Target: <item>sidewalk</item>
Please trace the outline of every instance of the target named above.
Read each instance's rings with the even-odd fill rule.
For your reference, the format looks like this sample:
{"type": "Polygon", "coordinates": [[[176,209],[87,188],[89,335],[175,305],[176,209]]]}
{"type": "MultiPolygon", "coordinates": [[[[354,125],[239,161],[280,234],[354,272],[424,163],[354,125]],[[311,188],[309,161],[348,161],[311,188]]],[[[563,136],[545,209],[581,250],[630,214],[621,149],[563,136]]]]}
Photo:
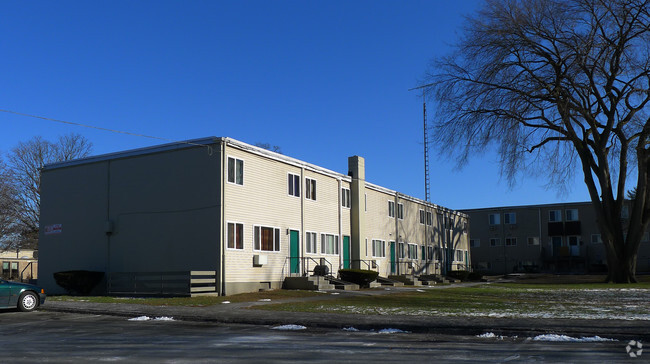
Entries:
{"type": "Polygon", "coordinates": [[[298,299],[276,300],[269,302],[252,302],[221,304],[205,307],[167,306],[152,306],[133,304],[77,302],[65,301],[47,301],[42,310],[50,311],[121,316],[130,318],[142,316],[157,317],[172,317],[176,320],[208,322],[225,324],[278,325],[296,324],[305,326],[310,329],[339,329],[351,327],[361,330],[378,330],[390,328],[419,333],[462,335],[478,335],[488,332],[505,336],[532,337],[543,334],[558,334],[576,337],[588,337],[597,336],[622,340],[650,340],[650,323],[646,321],[616,320],[550,319],[471,317],[387,315],[373,315],[289,312],[259,310],[252,308],[257,305],[315,300],[340,297],[355,294],[386,294],[392,292],[384,291],[368,291],[366,292],[340,292],[337,296],[327,295],[298,299]]]}

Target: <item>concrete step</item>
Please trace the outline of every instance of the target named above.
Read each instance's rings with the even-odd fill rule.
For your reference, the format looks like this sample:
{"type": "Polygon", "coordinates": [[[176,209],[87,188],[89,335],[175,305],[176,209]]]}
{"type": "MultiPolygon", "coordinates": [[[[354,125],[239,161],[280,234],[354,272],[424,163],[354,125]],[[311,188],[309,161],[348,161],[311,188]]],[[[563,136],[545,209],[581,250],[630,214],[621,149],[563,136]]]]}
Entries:
{"type": "Polygon", "coordinates": [[[382,285],[380,286],[387,286],[400,287],[404,286],[404,283],[399,281],[395,280],[385,277],[378,276],[376,281],[382,285]]]}

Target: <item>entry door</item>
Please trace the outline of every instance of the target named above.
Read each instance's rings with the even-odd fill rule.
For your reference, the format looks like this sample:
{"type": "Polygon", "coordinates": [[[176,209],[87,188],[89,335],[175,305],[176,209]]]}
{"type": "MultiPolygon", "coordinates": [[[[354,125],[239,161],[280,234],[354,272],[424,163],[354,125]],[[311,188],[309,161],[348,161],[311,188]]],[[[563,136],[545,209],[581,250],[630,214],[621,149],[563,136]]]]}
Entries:
{"type": "Polygon", "coordinates": [[[391,273],[396,275],[397,271],[396,254],[396,247],[395,242],[390,242],[390,255],[391,273]]]}
{"type": "Polygon", "coordinates": [[[299,235],[299,231],[290,230],[290,257],[289,261],[290,267],[290,273],[300,273],[300,262],[299,235]]]}
{"type": "Polygon", "coordinates": [[[348,236],[343,236],[343,268],[345,269],[349,269],[350,267],[350,237],[348,236]]]}

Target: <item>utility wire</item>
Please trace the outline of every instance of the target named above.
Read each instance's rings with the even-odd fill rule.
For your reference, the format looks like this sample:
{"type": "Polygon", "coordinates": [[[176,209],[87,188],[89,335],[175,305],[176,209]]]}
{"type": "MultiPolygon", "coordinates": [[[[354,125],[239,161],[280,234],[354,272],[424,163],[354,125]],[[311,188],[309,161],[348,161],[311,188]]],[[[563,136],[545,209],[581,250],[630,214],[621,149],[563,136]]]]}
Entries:
{"type": "Polygon", "coordinates": [[[180,143],[197,146],[206,147],[211,151],[211,147],[206,145],[183,141],[179,142],[171,139],[147,135],[112,129],[89,125],[73,122],[51,118],[23,113],[4,109],[0,109],[0,112],[3,112],[23,116],[45,120],[60,123],[77,126],[99,130],[116,133],[159,140],[171,142],[180,143]]]}

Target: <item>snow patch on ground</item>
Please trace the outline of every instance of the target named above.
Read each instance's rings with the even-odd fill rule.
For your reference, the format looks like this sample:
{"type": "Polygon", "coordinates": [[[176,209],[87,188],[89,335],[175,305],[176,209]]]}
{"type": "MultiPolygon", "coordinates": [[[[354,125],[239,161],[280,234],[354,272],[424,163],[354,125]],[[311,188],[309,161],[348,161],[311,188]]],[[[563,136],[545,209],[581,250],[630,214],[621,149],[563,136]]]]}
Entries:
{"type": "Polygon", "coordinates": [[[229,304],[232,302],[228,301],[223,301],[222,304],[229,304]]]}
{"type": "Polygon", "coordinates": [[[176,321],[172,318],[174,317],[163,317],[165,316],[159,317],[151,318],[147,316],[141,316],[133,318],[127,320],[132,321],[151,321],[149,320],[158,321],[176,321]]]}
{"type": "Polygon", "coordinates": [[[269,302],[272,300],[270,299],[260,299],[257,301],[262,302],[269,302]]]}
{"type": "Polygon", "coordinates": [[[306,328],[305,326],[299,325],[283,325],[279,326],[273,327],[270,329],[277,330],[289,331],[300,330],[305,330],[306,328]]]}
{"type": "Polygon", "coordinates": [[[356,332],[360,331],[360,330],[353,327],[347,327],[342,329],[344,331],[352,332],[356,332]]]}
{"type": "Polygon", "coordinates": [[[491,332],[488,332],[481,335],[477,335],[476,337],[483,338],[495,338],[499,340],[503,340],[505,336],[497,335],[491,332]]]}
{"type": "Polygon", "coordinates": [[[546,334],[542,335],[538,335],[531,340],[538,341],[565,342],[599,342],[618,341],[614,339],[602,338],[598,336],[590,337],[586,337],[576,338],[565,335],[551,334],[546,334]]]}
{"type": "Polygon", "coordinates": [[[378,331],[379,334],[385,334],[404,333],[411,333],[408,331],[401,330],[399,329],[391,328],[387,328],[378,331]]]}

